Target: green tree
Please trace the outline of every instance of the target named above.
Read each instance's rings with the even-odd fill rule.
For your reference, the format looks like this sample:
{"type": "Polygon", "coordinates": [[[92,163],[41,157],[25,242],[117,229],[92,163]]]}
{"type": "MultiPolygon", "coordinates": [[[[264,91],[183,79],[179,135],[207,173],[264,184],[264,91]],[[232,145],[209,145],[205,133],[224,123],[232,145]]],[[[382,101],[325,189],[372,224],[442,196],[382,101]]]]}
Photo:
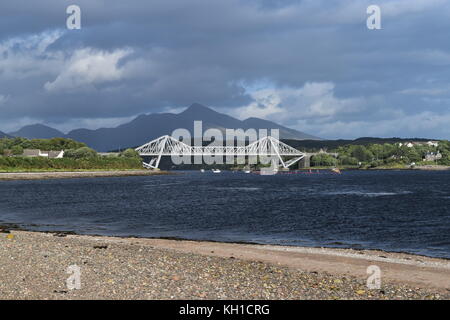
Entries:
{"type": "Polygon", "coordinates": [[[11,148],[11,151],[14,156],[15,155],[22,155],[24,150],[23,149],[20,145],[16,145],[11,148]]]}
{"type": "Polygon", "coordinates": [[[343,165],[358,165],[359,160],[355,158],[350,156],[345,155],[341,156],[340,154],[339,159],[340,163],[343,165]]]}
{"type": "Polygon", "coordinates": [[[410,161],[408,162],[418,162],[422,160],[422,158],[421,153],[418,152],[415,147],[411,148],[408,148],[405,153],[405,157],[410,161]]]}
{"type": "Polygon", "coordinates": [[[373,155],[376,160],[384,158],[383,157],[383,146],[379,144],[368,145],[368,149],[373,155]]]}
{"type": "Polygon", "coordinates": [[[140,157],[139,154],[136,150],[129,148],[120,153],[121,158],[122,157],[131,158],[138,158],[140,157]]]}
{"type": "Polygon", "coordinates": [[[97,157],[97,152],[94,150],[88,147],[81,147],[81,148],[69,150],[66,151],[65,156],[65,157],[69,158],[80,159],[94,158],[97,157]]]}
{"type": "Polygon", "coordinates": [[[351,155],[355,158],[362,162],[366,162],[371,161],[374,157],[372,153],[363,146],[359,145],[357,145],[353,150],[351,155]]]}
{"type": "Polygon", "coordinates": [[[333,157],[327,154],[318,154],[311,157],[311,162],[312,166],[334,166],[336,163],[336,159],[333,157]]]}

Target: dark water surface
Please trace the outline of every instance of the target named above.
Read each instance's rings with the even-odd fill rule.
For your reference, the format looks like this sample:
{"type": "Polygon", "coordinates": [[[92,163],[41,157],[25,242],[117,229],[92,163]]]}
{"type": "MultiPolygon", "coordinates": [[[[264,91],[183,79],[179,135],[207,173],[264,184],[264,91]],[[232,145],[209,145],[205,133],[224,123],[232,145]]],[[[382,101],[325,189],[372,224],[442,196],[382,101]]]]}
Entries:
{"type": "Polygon", "coordinates": [[[367,248],[406,252],[438,257],[450,258],[450,172],[398,171],[348,171],[340,175],[328,173],[314,174],[285,174],[273,176],[226,172],[220,174],[193,172],[185,172],[179,175],[160,176],[27,181],[0,181],[0,223],[14,223],[31,230],[43,230],[74,231],[81,234],[157,237],[176,237],[190,239],[251,242],[290,245],[367,248]]]}

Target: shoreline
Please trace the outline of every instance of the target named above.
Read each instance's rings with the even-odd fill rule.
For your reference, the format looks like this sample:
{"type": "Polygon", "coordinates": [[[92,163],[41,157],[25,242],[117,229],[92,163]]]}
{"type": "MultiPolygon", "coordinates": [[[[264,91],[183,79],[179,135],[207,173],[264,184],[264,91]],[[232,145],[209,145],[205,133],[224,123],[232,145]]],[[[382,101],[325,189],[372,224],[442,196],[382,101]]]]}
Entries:
{"type": "MultiPolygon", "coordinates": [[[[133,235],[105,235],[93,233],[80,233],[70,230],[44,230],[46,229],[36,230],[21,226],[16,223],[4,222],[0,221],[0,233],[9,233],[13,231],[19,231],[35,233],[52,234],[56,236],[63,237],[70,235],[74,236],[89,237],[111,238],[114,239],[132,239],[155,240],[182,242],[209,243],[244,245],[257,246],[264,246],[278,248],[290,248],[318,250],[349,251],[357,253],[363,252],[368,253],[372,252],[399,255],[403,255],[420,258],[429,259],[436,259],[446,261],[450,264],[450,257],[441,257],[398,250],[399,251],[374,248],[362,248],[347,246],[330,246],[318,244],[309,246],[291,245],[287,244],[265,243],[246,241],[224,241],[208,239],[193,239],[173,236],[161,237],[153,237],[133,235]]],[[[34,227],[40,227],[40,225],[31,225],[34,227]]]]}
{"type": "MultiPolygon", "coordinates": [[[[450,262],[450,257],[443,257],[414,253],[398,250],[399,251],[373,248],[362,248],[346,246],[330,246],[318,244],[316,245],[306,246],[270,243],[265,243],[246,241],[224,241],[208,239],[193,239],[173,236],[161,237],[153,237],[133,235],[105,235],[93,233],[79,233],[69,230],[34,230],[30,228],[23,227],[15,223],[1,222],[0,220],[0,233],[8,233],[14,231],[19,231],[35,233],[51,234],[60,237],[64,237],[68,235],[86,237],[94,237],[118,239],[131,239],[154,240],[181,242],[210,243],[242,245],[259,246],[264,246],[278,248],[286,248],[289,252],[289,248],[298,249],[325,250],[340,251],[338,250],[353,252],[361,254],[361,252],[366,253],[374,252],[375,253],[381,253],[397,255],[404,255],[418,258],[431,259],[436,259],[450,262]]],[[[39,227],[41,225],[32,225],[35,227],[39,227]]]]}
{"type": "Polygon", "coordinates": [[[167,171],[139,170],[106,170],[102,171],[91,170],[87,171],[52,171],[30,172],[0,172],[0,181],[17,180],[34,180],[57,179],[82,178],[107,177],[141,176],[162,175],[169,175],[173,173],[167,171]]]}
{"type": "Polygon", "coordinates": [[[224,298],[233,299],[450,299],[450,260],[374,250],[365,250],[297,247],[200,241],[81,235],[10,230],[10,234],[0,232],[0,272],[6,281],[0,281],[0,299],[80,299],[220,299],[224,298]],[[74,264],[81,266],[85,287],[80,290],[68,291],[63,280],[67,278],[66,267],[74,264]],[[382,273],[382,285],[380,290],[371,290],[366,287],[367,268],[371,265],[377,265],[382,273]]]}
{"type": "MultiPolygon", "coordinates": [[[[17,172],[0,172],[0,181],[25,180],[36,180],[59,179],[86,178],[113,177],[139,176],[168,175],[178,174],[176,170],[169,171],[151,170],[141,170],[131,169],[129,170],[100,170],[78,171],[39,171],[17,172]]],[[[424,167],[406,168],[344,168],[340,170],[345,171],[406,171],[450,171],[450,166],[422,166],[424,167]]],[[[328,171],[332,168],[320,168],[316,169],[312,168],[304,168],[295,170],[301,172],[308,172],[309,170],[328,171]]],[[[188,170],[195,172],[196,170],[188,170]]]]}

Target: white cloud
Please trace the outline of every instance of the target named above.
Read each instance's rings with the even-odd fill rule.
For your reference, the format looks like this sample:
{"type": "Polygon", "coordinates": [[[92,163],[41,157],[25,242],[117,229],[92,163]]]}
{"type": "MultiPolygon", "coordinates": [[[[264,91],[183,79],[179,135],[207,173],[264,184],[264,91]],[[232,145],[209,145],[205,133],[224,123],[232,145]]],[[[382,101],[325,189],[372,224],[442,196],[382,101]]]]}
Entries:
{"type": "Polygon", "coordinates": [[[4,95],[0,95],[0,106],[4,104],[8,101],[9,97],[4,95]]]}
{"type": "Polygon", "coordinates": [[[103,51],[90,48],[84,48],[76,51],[64,65],[61,72],[53,82],[47,82],[44,87],[48,91],[72,90],[86,87],[87,86],[113,81],[119,80],[123,77],[124,67],[117,66],[120,60],[132,53],[132,49],[118,49],[111,52],[103,51]]]}
{"type": "Polygon", "coordinates": [[[254,101],[248,105],[237,109],[235,113],[239,118],[256,117],[280,121],[290,120],[295,118],[299,119],[318,118],[328,118],[339,114],[356,112],[361,110],[365,102],[363,98],[337,98],[334,93],[335,85],[330,82],[309,82],[300,88],[277,88],[257,90],[249,93],[254,101]]]}
{"type": "MultiPolygon", "coordinates": [[[[63,50],[49,50],[49,47],[64,35],[64,31],[56,30],[31,35],[11,38],[0,42],[0,70],[3,80],[9,79],[13,80],[26,79],[34,77],[45,77],[54,78],[54,81],[48,81],[43,85],[47,91],[70,90],[121,79],[125,71],[125,66],[118,66],[121,59],[131,54],[134,50],[127,48],[122,48],[111,51],[105,51],[89,47],[77,49],[72,53],[68,53],[63,50]]],[[[136,67],[132,67],[132,73],[136,67]]]]}
{"type": "MultiPolygon", "coordinates": [[[[335,95],[335,85],[330,82],[308,82],[302,88],[278,88],[254,90],[250,94],[254,101],[248,105],[237,109],[234,114],[241,118],[254,117],[265,118],[314,135],[326,138],[352,138],[364,136],[382,136],[386,137],[401,136],[438,138],[449,136],[450,132],[450,114],[444,114],[429,111],[415,112],[410,113],[404,110],[387,105],[384,97],[373,96],[346,98],[340,98],[335,95]]],[[[398,92],[404,94],[420,94],[439,95],[443,93],[445,88],[438,88],[434,89],[408,89],[398,92]]]]}
{"type": "Polygon", "coordinates": [[[408,95],[418,95],[433,96],[437,96],[444,95],[450,93],[450,87],[438,87],[436,88],[410,88],[399,91],[398,93],[408,95]]]}
{"type": "Polygon", "coordinates": [[[450,53],[442,50],[430,49],[423,50],[413,51],[410,53],[405,54],[411,58],[412,62],[421,63],[426,65],[435,66],[446,66],[450,65],[450,53]]]}
{"type": "Polygon", "coordinates": [[[446,0],[386,0],[381,5],[382,10],[382,14],[386,14],[388,16],[394,16],[403,15],[408,13],[423,12],[423,11],[431,8],[435,8],[446,4],[446,0]]]}
{"type": "Polygon", "coordinates": [[[29,36],[16,37],[10,38],[0,43],[0,54],[19,52],[33,50],[33,53],[37,55],[45,53],[48,47],[52,44],[62,36],[64,32],[60,30],[52,30],[54,31],[49,31],[38,34],[28,35],[29,36]]]}
{"type": "MultiPolygon", "coordinates": [[[[78,33],[61,30],[30,34],[64,26],[60,10],[52,4],[53,0],[42,0],[33,12],[21,12],[13,0],[3,0],[0,5],[4,17],[0,37],[0,93],[3,97],[0,106],[0,130],[29,115],[31,122],[67,122],[76,127],[109,125],[96,119],[122,117],[135,114],[157,112],[168,106],[177,111],[195,101],[219,108],[227,114],[241,106],[234,114],[242,118],[253,116],[261,117],[320,136],[338,138],[342,136],[401,134],[400,128],[410,129],[403,120],[420,121],[416,131],[406,131],[412,135],[422,136],[424,119],[412,117],[426,111],[448,113],[449,92],[445,91],[450,78],[444,69],[450,64],[449,48],[446,44],[446,23],[450,8],[448,0],[363,0],[241,1],[208,1],[154,1],[150,4],[133,0],[134,5],[114,1],[106,8],[87,0],[81,0],[81,8],[87,6],[92,24],[78,33]],[[381,5],[383,32],[369,32],[365,27],[366,9],[369,4],[381,5]],[[251,83],[266,78],[266,85],[251,89],[232,84],[242,79],[251,83]]],[[[444,129],[430,125],[430,135],[440,135],[444,129]]]]}
{"type": "Polygon", "coordinates": [[[333,121],[322,123],[303,121],[299,123],[303,130],[310,132],[322,137],[335,137],[346,138],[365,137],[369,136],[376,137],[413,137],[436,138],[440,138],[449,136],[450,130],[448,123],[450,123],[450,114],[440,114],[426,111],[416,114],[407,114],[401,113],[389,119],[372,120],[338,121],[333,121]]]}
{"type": "Polygon", "coordinates": [[[19,80],[34,77],[39,77],[56,73],[60,66],[60,61],[62,53],[48,51],[47,48],[60,38],[64,33],[59,30],[49,32],[45,32],[38,34],[28,36],[16,37],[8,39],[0,43],[0,71],[4,80],[8,79],[19,80]]]}

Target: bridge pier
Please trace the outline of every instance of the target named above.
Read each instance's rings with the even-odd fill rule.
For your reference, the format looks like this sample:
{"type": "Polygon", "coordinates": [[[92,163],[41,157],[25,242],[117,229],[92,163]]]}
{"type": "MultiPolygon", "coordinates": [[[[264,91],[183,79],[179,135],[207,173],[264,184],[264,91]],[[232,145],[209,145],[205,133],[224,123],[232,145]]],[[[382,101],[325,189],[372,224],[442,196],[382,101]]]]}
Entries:
{"type": "Polygon", "coordinates": [[[335,158],[336,158],[340,155],[337,153],[319,152],[315,152],[317,153],[305,153],[305,155],[303,159],[299,162],[299,168],[310,168],[311,166],[311,157],[316,155],[325,154],[329,155],[335,158]]]}
{"type": "Polygon", "coordinates": [[[299,163],[298,167],[301,168],[308,168],[310,167],[311,159],[312,155],[308,155],[307,153],[304,158],[299,161],[299,163]]]}

